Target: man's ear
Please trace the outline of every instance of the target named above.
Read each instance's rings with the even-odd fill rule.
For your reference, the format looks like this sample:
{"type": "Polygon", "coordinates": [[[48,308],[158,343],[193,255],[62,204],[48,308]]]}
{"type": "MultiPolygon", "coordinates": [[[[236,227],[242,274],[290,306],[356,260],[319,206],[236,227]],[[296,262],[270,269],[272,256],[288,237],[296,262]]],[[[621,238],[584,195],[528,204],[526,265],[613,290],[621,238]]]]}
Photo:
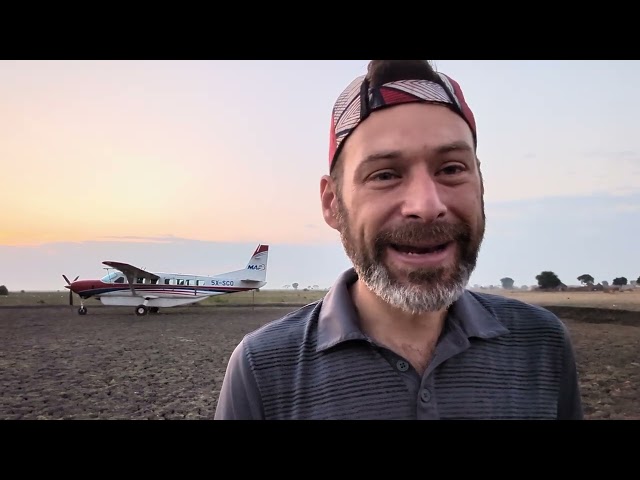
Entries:
{"type": "Polygon", "coordinates": [[[333,179],[329,175],[325,175],[321,178],[320,185],[320,190],[322,211],[325,222],[332,228],[338,230],[337,214],[337,200],[335,184],[333,179]]]}

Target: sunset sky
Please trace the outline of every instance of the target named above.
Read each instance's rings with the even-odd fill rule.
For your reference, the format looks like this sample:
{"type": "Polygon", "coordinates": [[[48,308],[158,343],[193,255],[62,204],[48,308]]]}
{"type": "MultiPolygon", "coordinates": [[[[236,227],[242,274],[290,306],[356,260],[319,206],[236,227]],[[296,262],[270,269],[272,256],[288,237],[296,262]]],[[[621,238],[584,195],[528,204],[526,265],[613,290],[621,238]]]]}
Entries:
{"type": "MultiPolygon", "coordinates": [[[[327,170],[329,116],[335,98],[354,77],[365,72],[368,60],[334,61],[0,61],[0,282],[12,290],[62,290],[62,273],[87,279],[104,275],[102,260],[125,261],[156,270],[211,274],[244,267],[257,243],[271,244],[267,289],[293,283],[328,287],[348,263],[336,233],[325,224],[320,211],[319,179],[327,170]]],[[[478,154],[483,164],[488,218],[486,239],[471,284],[499,284],[500,277],[511,276],[518,285],[532,285],[540,270],[554,270],[566,284],[577,284],[576,276],[589,272],[599,281],[621,276],[634,280],[640,276],[640,149],[637,114],[640,110],[640,61],[469,61],[435,60],[436,67],[459,81],[478,124],[478,154]]]]}

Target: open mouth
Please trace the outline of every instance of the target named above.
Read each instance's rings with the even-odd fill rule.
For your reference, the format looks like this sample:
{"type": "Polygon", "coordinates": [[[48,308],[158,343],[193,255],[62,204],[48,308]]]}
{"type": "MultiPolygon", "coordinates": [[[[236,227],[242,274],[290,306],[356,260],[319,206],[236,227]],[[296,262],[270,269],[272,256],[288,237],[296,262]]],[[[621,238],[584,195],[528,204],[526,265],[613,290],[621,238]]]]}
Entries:
{"type": "Polygon", "coordinates": [[[413,255],[423,255],[437,253],[444,251],[452,242],[446,242],[444,243],[431,245],[429,246],[417,246],[405,245],[391,244],[390,247],[396,251],[404,254],[413,255]]]}

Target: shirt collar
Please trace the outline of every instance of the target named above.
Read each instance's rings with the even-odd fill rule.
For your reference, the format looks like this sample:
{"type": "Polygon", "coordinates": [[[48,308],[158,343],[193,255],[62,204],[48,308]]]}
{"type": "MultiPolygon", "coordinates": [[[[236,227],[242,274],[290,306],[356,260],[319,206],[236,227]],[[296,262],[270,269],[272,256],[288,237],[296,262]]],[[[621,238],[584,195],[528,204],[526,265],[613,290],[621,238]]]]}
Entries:
{"type": "MultiPolygon", "coordinates": [[[[345,341],[358,339],[363,340],[368,340],[359,327],[358,316],[349,292],[349,288],[357,279],[357,275],[354,269],[350,268],[339,275],[336,281],[322,301],[318,322],[318,336],[317,351],[325,350],[345,341]]],[[[493,313],[486,309],[476,298],[472,292],[465,290],[464,294],[451,306],[447,320],[452,326],[466,337],[492,338],[509,332],[493,313]]]]}

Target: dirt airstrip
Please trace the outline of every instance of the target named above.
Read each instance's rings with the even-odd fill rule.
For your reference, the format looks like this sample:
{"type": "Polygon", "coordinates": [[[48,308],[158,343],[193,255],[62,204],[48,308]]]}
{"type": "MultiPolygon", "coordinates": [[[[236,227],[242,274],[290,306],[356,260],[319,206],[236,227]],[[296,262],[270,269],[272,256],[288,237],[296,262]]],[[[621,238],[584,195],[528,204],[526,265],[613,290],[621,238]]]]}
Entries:
{"type": "MultiPolygon", "coordinates": [[[[211,307],[199,306],[169,310],[144,317],[136,317],[131,309],[93,306],[87,316],[78,316],[72,306],[34,307],[0,307],[0,419],[209,419],[213,417],[218,393],[230,353],[244,334],[293,310],[298,307],[211,307]]],[[[574,340],[581,379],[586,416],[590,419],[640,419],[640,312],[611,311],[548,306],[568,325],[574,340]]]]}

